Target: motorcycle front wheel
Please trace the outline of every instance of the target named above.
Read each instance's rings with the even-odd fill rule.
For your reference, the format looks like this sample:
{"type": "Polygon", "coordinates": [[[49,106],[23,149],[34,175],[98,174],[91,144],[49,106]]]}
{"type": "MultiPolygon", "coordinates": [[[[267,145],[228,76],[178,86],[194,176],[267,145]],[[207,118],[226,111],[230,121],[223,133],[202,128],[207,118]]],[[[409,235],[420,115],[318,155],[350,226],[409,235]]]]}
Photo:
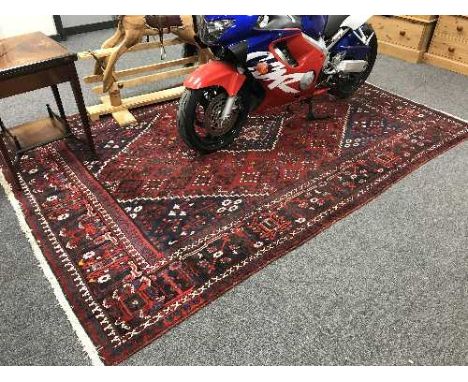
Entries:
{"type": "Polygon", "coordinates": [[[180,100],[177,116],[177,125],[180,136],[188,146],[202,153],[210,153],[229,146],[239,134],[247,118],[249,110],[247,93],[241,90],[236,98],[230,115],[224,119],[221,118],[228,96],[225,90],[219,87],[210,87],[196,90],[190,89],[186,89],[180,100]]]}

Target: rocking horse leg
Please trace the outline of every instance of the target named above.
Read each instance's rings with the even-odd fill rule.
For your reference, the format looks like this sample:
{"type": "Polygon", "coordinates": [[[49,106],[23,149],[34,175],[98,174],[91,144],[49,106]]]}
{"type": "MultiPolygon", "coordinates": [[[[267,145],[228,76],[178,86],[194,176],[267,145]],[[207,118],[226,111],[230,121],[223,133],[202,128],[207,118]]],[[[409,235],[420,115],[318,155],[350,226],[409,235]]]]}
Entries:
{"type": "MultiPolygon", "coordinates": [[[[124,32],[122,31],[120,21],[119,24],[114,34],[102,43],[101,48],[102,49],[112,48],[116,46],[121,43],[124,37],[124,32]]],[[[107,57],[95,62],[94,73],[95,75],[102,74],[103,74],[103,68],[105,68],[107,64],[108,59],[107,57]]]]}
{"type": "MultiPolygon", "coordinates": [[[[133,46],[141,41],[143,37],[145,29],[145,19],[144,15],[125,15],[120,18],[118,29],[123,37],[113,53],[107,59],[103,79],[103,88],[106,93],[109,89],[114,81],[113,74],[115,65],[120,56],[133,46]]],[[[113,42],[115,41],[109,41],[109,44],[113,42]]]]}
{"type": "Polygon", "coordinates": [[[113,74],[116,62],[129,49],[140,41],[142,37],[141,31],[130,30],[132,31],[127,31],[123,40],[120,44],[109,57],[104,73],[103,78],[103,89],[106,93],[110,88],[114,80],[113,74]]]}
{"type": "Polygon", "coordinates": [[[101,44],[101,49],[111,48],[114,47],[120,43],[124,36],[124,32],[119,28],[117,28],[115,32],[111,37],[104,41],[102,45],[101,44]]]}

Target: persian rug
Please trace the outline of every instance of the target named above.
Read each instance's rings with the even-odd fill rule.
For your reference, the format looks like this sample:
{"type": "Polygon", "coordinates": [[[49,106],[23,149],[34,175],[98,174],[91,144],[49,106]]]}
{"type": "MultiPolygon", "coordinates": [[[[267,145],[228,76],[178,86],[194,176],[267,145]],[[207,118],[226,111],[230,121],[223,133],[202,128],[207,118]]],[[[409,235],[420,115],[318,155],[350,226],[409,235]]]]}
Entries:
{"type": "MultiPolygon", "coordinates": [[[[74,313],[105,364],[119,363],[272,261],[282,256],[372,199],[416,168],[465,139],[468,134],[467,123],[365,84],[350,101],[323,100],[317,105],[319,114],[329,114],[331,119],[311,122],[305,120],[306,107],[295,105],[291,113],[283,109],[251,117],[241,135],[229,149],[208,155],[201,155],[187,148],[177,134],[176,123],[177,101],[135,110],[137,124],[121,129],[110,117],[92,125],[99,157],[91,162],[84,146],[75,142],[51,144],[27,154],[21,161],[21,192],[15,192],[30,230],[74,313]]],[[[70,124],[78,131],[79,117],[71,117],[70,124]]]]}

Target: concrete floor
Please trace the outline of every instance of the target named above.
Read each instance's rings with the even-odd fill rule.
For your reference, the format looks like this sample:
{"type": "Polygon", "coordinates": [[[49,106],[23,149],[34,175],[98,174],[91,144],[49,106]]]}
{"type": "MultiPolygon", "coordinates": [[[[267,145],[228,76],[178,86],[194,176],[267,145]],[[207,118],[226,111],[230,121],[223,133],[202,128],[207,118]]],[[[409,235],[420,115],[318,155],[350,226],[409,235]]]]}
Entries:
{"type": "MultiPolygon", "coordinates": [[[[466,365],[468,361],[468,255],[468,170],[468,143],[465,142],[428,163],[392,187],[373,201],[252,277],[126,361],[126,365],[239,365],[250,364],[273,365],[340,365],[344,364],[383,365],[466,365]]],[[[90,363],[40,268],[4,194],[0,190],[0,298],[0,365],[86,365],[90,363]]],[[[385,89],[468,120],[468,78],[423,64],[415,65],[380,56],[369,81],[385,89]]],[[[48,89],[1,101],[0,114],[8,126],[27,120],[44,112],[44,99],[51,99],[48,89]]],[[[97,47],[111,32],[103,31],[72,37],[65,43],[71,50],[79,51],[97,47]]],[[[126,57],[122,67],[154,61],[154,51],[126,57]]],[[[69,90],[60,86],[68,114],[76,112],[69,90]]],[[[80,76],[90,71],[91,62],[78,62],[80,76]]],[[[87,104],[98,102],[83,84],[87,104]]],[[[177,50],[171,49],[171,55],[177,55],[177,50]]]]}

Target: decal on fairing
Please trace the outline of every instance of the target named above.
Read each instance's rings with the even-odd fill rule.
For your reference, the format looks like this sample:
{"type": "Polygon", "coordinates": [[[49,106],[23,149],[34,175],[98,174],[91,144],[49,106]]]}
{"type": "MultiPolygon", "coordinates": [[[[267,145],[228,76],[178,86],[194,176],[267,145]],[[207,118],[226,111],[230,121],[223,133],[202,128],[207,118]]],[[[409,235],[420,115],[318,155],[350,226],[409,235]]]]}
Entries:
{"type": "Polygon", "coordinates": [[[247,65],[249,70],[256,79],[264,81],[272,81],[267,85],[269,89],[278,88],[284,92],[289,93],[299,93],[299,90],[293,88],[287,85],[299,82],[304,74],[302,73],[298,73],[286,74],[287,70],[284,64],[278,61],[271,52],[265,51],[261,51],[247,54],[247,65]],[[256,65],[260,62],[267,62],[270,66],[270,71],[265,74],[260,74],[256,69],[256,65]]]}

